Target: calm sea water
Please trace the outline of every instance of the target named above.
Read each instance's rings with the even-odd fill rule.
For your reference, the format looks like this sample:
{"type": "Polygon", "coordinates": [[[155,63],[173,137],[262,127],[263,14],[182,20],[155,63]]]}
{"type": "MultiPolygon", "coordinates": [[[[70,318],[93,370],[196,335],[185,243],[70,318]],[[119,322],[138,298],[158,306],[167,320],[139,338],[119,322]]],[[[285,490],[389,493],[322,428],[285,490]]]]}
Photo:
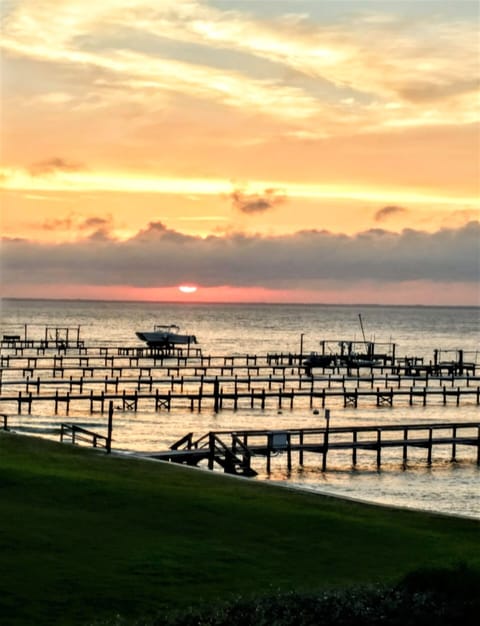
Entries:
{"type": "MultiPolygon", "coordinates": [[[[319,350],[319,340],[362,340],[359,314],[361,315],[367,340],[395,343],[397,356],[419,356],[430,361],[436,348],[445,360],[453,359],[456,350],[465,350],[465,360],[480,363],[480,308],[414,307],[236,304],[223,305],[72,301],[34,301],[4,300],[1,304],[0,333],[23,333],[23,325],[27,324],[29,338],[44,338],[46,327],[80,327],[81,338],[89,345],[142,345],[135,335],[135,330],[150,330],[154,324],[176,323],[185,331],[196,335],[204,355],[262,354],[284,352],[298,353],[302,344],[304,353],[319,350]]],[[[259,480],[269,480],[292,486],[374,502],[456,514],[480,518],[480,470],[475,463],[475,450],[459,447],[457,464],[449,461],[448,450],[434,449],[434,463],[430,468],[425,464],[426,450],[411,453],[407,469],[402,468],[398,451],[385,455],[381,471],[376,471],[374,453],[359,452],[358,468],[353,472],[344,459],[329,455],[329,471],[322,474],[318,456],[307,457],[304,468],[287,472],[285,454],[274,458],[270,477],[265,474],[264,461],[258,460],[259,480]]],[[[200,413],[182,409],[156,413],[145,407],[136,412],[116,411],[114,431],[115,449],[125,451],[152,451],[164,449],[189,431],[199,435],[211,430],[257,428],[276,429],[324,426],[322,412],[315,414],[308,404],[299,402],[294,409],[256,408],[225,409],[217,414],[207,408],[200,413]]],[[[426,407],[396,401],[394,408],[378,408],[365,399],[360,401],[357,409],[345,408],[339,403],[331,405],[331,425],[388,424],[411,422],[479,421],[480,412],[473,399],[463,399],[461,404],[432,402],[426,407]]],[[[14,416],[15,406],[7,408],[16,431],[58,439],[58,427],[66,415],[52,416],[52,406],[35,405],[31,416],[14,416]]],[[[89,413],[86,406],[71,409],[68,420],[101,432],[106,426],[105,416],[89,413]]]]}

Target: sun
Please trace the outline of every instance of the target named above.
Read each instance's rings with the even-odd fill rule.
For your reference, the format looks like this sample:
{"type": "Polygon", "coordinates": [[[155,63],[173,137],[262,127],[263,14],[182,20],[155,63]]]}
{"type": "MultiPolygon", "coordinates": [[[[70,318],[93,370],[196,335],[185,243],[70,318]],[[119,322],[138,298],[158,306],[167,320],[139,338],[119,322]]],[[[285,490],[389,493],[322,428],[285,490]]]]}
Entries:
{"type": "Polygon", "coordinates": [[[192,285],[180,285],[178,288],[178,290],[182,292],[187,294],[194,293],[197,291],[197,287],[192,285]]]}

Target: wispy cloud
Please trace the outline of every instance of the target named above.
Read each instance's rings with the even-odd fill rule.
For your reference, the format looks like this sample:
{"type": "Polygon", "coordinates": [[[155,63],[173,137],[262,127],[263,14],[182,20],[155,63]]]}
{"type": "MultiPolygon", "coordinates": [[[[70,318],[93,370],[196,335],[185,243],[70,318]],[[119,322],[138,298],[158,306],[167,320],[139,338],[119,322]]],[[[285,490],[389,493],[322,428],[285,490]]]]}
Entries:
{"type": "MultiPolygon", "coordinates": [[[[478,93],[477,22],[434,15],[428,20],[405,18],[400,2],[397,15],[390,4],[388,13],[358,10],[348,22],[340,21],[323,24],[308,15],[282,14],[280,2],[277,16],[269,19],[255,17],[253,4],[247,3],[234,10],[230,7],[225,10],[198,1],[153,3],[147,1],[107,0],[91,5],[88,12],[82,0],[24,0],[7,13],[3,30],[3,47],[13,54],[79,69],[89,66],[97,68],[104,74],[88,86],[101,98],[110,98],[103,86],[108,84],[123,88],[123,99],[135,98],[146,107],[164,94],[207,100],[229,107],[297,122],[301,126],[291,132],[302,132],[302,121],[321,119],[323,134],[344,126],[362,131],[380,127],[465,124],[478,119],[478,107],[474,94],[478,93]],[[169,41],[199,47],[196,59],[183,61],[161,51],[169,41]],[[223,70],[215,60],[225,53],[245,56],[241,63],[238,56],[223,70]],[[153,39],[148,50],[136,49],[130,42],[141,36],[153,39]],[[255,61],[264,63],[266,78],[251,72],[255,61]],[[211,55],[212,48],[223,54],[211,55]],[[116,39],[108,38],[112,33],[117,33],[116,39]]],[[[68,94],[57,89],[50,96],[53,101],[68,98],[68,94]]]]}
{"type": "Polygon", "coordinates": [[[29,168],[29,172],[34,176],[49,174],[58,171],[73,172],[85,169],[84,165],[59,157],[54,157],[32,164],[29,168]]]}
{"type": "MultiPolygon", "coordinates": [[[[107,191],[130,193],[141,193],[195,195],[203,196],[208,195],[232,197],[236,187],[230,180],[218,178],[186,178],[137,175],[122,171],[110,172],[75,171],[58,169],[46,176],[33,176],[24,170],[17,168],[4,168],[2,186],[8,190],[62,191],[66,192],[107,191]]],[[[267,202],[280,202],[285,198],[366,200],[373,202],[389,202],[392,197],[400,203],[433,204],[441,206],[478,206],[478,196],[436,194],[422,189],[380,188],[373,186],[346,184],[321,184],[273,180],[249,180],[248,190],[242,191],[238,198],[250,198],[254,201],[260,199],[267,202]]]]}
{"type": "Polygon", "coordinates": [[[103,217],[99,216],[83,217],[74,213],[44,220],[41,224],[35,225],[38,228],[49,231],[72,231],[77,232],[79,231],[83,233],[87,231],[101,231],[104,233],[108,233],[113,225],[113,221],[112,216],[103,217]]]}
{"type": "Polygon", "coordinates": [[[286,199],[285,195],[274,189],[265,189],[262,194],[248,194],[240,190],[235,190],[231,195],[233,205],[235,209],[245,214],[250,214],[263,213],[276,206],[283,203],[286,199]]]}
{"type": "Polygon", "coordinates": [[[395,205],[387,205],[377,211],[374,216],[375,221],[381,222],[386,220],[391,217],[401,215],[407,213],[407,209],[403,207],[395,205]]]}

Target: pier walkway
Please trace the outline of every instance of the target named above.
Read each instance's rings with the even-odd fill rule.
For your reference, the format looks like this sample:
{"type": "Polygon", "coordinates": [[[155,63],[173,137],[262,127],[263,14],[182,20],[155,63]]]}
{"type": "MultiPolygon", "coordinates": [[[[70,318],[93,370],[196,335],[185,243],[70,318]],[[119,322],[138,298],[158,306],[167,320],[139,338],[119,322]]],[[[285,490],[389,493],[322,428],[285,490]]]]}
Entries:
{"type": "Polygon", "coordinates": [[[382,450],[395,448],[401,450],[401,459],[404,465],[408,460],[409,448],[422,448],[427,450],[427,464],[431,465],[434,446],[447,446],[451,447],[451,461],[457,461],[457,446],[466,446],[476,448],[476,462],[480,465],[480,422],[463,423],[406,424],[398,425],[385,424],[376,426],[330,427],[278,430],[211,431],[195,439],[190,432],[171,446],[170,450],[148,454],[151,458],[196,466],[201,460],[206,460],[210,469],[219,466],[229,473],[252,476],[257,472],[252,466],[252,458],[263,457],[266,461],[266,472],[270,473],[272,455],[287,454],[287,469],[291,471],[295,452],[300,466],[304,464],[305,453],[321,454],[321,471],[327,471],[327,456],[329,452],[342,451],[351,455],[351,463],[354,468],[357,464],[359,451],[375,451],[377,468],[382,467],[382,450]]]}
{"type": "Polygon", "coordinates": [[[232,355],[206,356],[200,353],[182,354],[180,348],[174,353],[166,353],[154,348],[115,346],[87,346],[76,341],[68,343],[61,341],[47,346],[43,340],[41,348],[24,340],[1,341],[0,360],[0,411],[32,413],[40,403],[43,410],[46,406],[56,414],[62,410],[68,415],[71,409],[88,406],[90,412],[105,412],[106,401],[115,400],[117,410],[129,411],[146,410],[204,410],[271,409],[340,406],[356,408],[360,403],[391,407],[397,402],[426,405],[431,401],[444,405],[451,401],[458,405],[462,401],[480,405],[480,376],[476,372],[476,364],[465,362],[441,362],[436,356],[434,365],[423,366],[421,359],[405,358],[369,365],[338,365],[311,368],[308,372],[302,364],[305,354],[232,355]]]}

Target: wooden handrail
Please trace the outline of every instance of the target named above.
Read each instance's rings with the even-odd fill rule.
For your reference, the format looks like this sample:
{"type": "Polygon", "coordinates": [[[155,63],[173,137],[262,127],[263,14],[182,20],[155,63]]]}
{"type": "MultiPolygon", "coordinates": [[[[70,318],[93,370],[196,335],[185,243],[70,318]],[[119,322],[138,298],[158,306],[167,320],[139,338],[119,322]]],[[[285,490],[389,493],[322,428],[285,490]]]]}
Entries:
{"type": "Polygon", "coordinates": [[[192,442],[193,432],[189,432],[183,437],[179,440],[170,446],[171,451],[172,450],[176,450],[178,449],[185,444],[187,444],[185,449],[191,449],[192,447],[192,442]]]}
{"type": "MultiPolygon", "coordinates": [[[[61,423],[60,441],[63,442],[65,435],[70,435],[72,443],[74,445],[77,438],[77,433],[81,435],[85,435],[91,438],[93,447],[99,447],[98,441],[101,441],[100,447],[105,447],[108,451],[109,445],[109,441],[107,436],[95,432],[73,424],[61,423]]],[[[78,439],[86,440],[85,437],[78,437],[78,439]]]]}

